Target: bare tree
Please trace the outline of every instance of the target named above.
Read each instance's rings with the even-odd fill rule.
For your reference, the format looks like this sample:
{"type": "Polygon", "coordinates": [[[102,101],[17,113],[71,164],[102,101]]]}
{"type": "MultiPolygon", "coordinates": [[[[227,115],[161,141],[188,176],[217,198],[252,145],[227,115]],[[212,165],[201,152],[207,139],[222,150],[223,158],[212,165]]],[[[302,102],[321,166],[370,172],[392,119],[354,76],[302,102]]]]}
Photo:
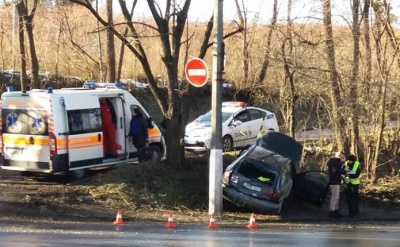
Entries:
{"type": "MultiPolygon", "coordinates": [[[[365,65],[365,75],[363,81],[363,95],[367,95],[369,97],[371,90],[373,68],[372,65],[372,53],[370,33],[370,25],[369,14],[371,7],[371,0],[365,0],[362,15],[362,19],[364,26],[364,32],[365,52],[366,56],[365,57],[366,60],[365,65]]],[[[365,167],[364,169],[367,173],[370,169],[371,159],[372,161],[370,149],[371,145],[369,140],[366,140],[364,146],[364,151],[363,155],[365,167]]],[[[360,152],[357,153],[360,155],[360,152]]]]}
{"type": "Polygon", "coordinates": [[[182,139],[184,132],[185,123],[182,120],[182,107],[181,96],[178,90],[179,81],[178,78],[178,70],[181,41],[185,25],[190,4],[190,0],[185,1],[179,10],[176,5],[171,9],[171,1],[167,0],[165,12],[161,14],[161,11],[156,4],[154,0],[147,0],[147,2],[157,27],[150,27],[157,31],[163,48],[162,60],[167,71],[167,91],[165,95],[157,85],[157,82],[153,74],[140,37],[134,25],[124,0],[119,0],[120,5],[123,14],[125,18],[126,24],[129,29],[129,36],[132,37],[132,41],[129,40],[100,16],[95,10],[89,0],[70,0],[70,1],[81,5],[91,11],[91,12],[103,26],[108,26],[115,36],[125,43],[127,47],[137,58],[141,64],[148,81],[151,90],[157,101],[164,116],[166,130],[165,137],[167,144],[167,163],[179,166],[184,163],[184,151],[182,139]],[[177,20],[171,25],[170,20],[174,16],[177,20]]]}
{"type": "MultiPolygon", "coordinates": [[[[191,0],[182,1],[181,4],[173,4],[172,0],[166,0],[164,13],[154,0],[146,0],[156,26],[146,23],[133,23],[132,16],[127,9],[126,0],[118,0],[125,20],[125,24],[129,31],[127,36],[124,36],[124,32],[121,32],[101,17],[98,12],[94,9],[90,0],[70,0],[71,2],[76,3],[87,8],[100,23],[111,30],[117,38],[121,40],[129,51],[133,53],[140,63],[149,84],[151,90],[164,116],[165,132],[165,138],[167,146],[167,163],[176,166],[184,165],[184,149],[183,138],[186,124],[185,109],[183,105],[186,99],[190,98],[191,91],[187,92],[181,91],[181,85],[187,85],[187,83],[179,80],[178,73],[179,61],[182,43],[182,38],[185,28],[189,8],[191,0]],[[166,92],[157,86],[157,81],[150,66],[149,60],[142,43],[143,39],[137,31],[136,25],[143,25],[152,30],[156,31],[160,40],[162,49],[162,60],[167,74],[166,85],[166,92]]],[[[208,40],[212,32],[205,32],[204,40],[208,40]]],[[[207,45],[201,47],[206,49],[211,45],[207,45]]],[[[204,50],[200,50],[200,54],[205,54],[204,50]]],[[[223,36],[227,37],[238,31],[223,36]]]]}
{"type": "Polygon", "coordinates": [[[237,14],[239,18],[240,24],[243,28],[242,35],[243,35],[242,42],[243,65],[244,83],[247,85],[249,77],[249,66],[250,60],[249,47],[248,32],[248,28],[247,24],[248,24],[247,12],[245,8],[244,1],[242,0],[241,3],[242,6],[240,6],[238,0],[235,0],[236,7],[237,11],[237,14]]]}
{"type": "Polygon", "coordinates": [[[399,46],[397,45],[393,46],[393,34],[386,28],[391,25],[386,24],[390,22],[389,15],[384,15],[384,13],[388,12],[388,4],[383,4],[379,1],[375,1],[373,7],[375,12],[374,35],[374,39],[376,47],[376,54],[379,79],[381,83],[379,92],[380,96],[379,99],[380,103],[378,111],[379,115],[379,122],[378,129],[374,151],[373,158],[368,166],[368,176],[372,182],[376,182],[377,176],[377,168],[380,166],[379,161],[379,157],[381,153],[381,149],[383,144],[383,134],[385,126],[386,109],[388,97],[387,93],[388,91],[388,84],[390,80],[390,71],[392,70],[393,64],[399,59],[396,59],[399,53],[399,46]],[[384,35],[387,35],[389,43],[391,43],[395,53],[391,52],[388,56],[388,48],[387,44],[384,44],[384,35]]]}
{"type": "Polygon", "coordinates": [[[327,60],[329,68],[330,84],[330,94],[332,107],[333,127],[334,125],[335,136],[336,142],[338,146],[338,149],[347,152],[349,151],[349,147],[348,143],[347,138],[344,131],[346,128],[345,120],[341,110],[343,103],[341,96],[341,91],[339,87],[339,80],[338,73],[336,68],[335,49],[333,34],[331,15],[331,5],[330,0],[322,0],[323,10],[323,22],[325,30],[325,41],[327,60]]]}
{"type": "MultiPolygon", "coordinates": [[[[20,78],[20,84],[21,90],[24,90],[29,89],[30,85],[29,84],[29,80],[26,71],[26,62],[27,64],[26,57],[25,45],[24,26],[24,21],[23,17],[19,14],[18,17],[18,27],[20,55],[21,59],[20,78]]],[[[17,4],[16,7],[19,13],[21,7],[17,4]]]]}
{"type": "Polygon", "coordinates": [[[108,67],[106,81],[109,82],[116,82],[116,70],[115,53],[114,34],[112,30],[109,28],[114,25],[113,18],[113,0],[107,0],[107,20],[108,24],[107,31],[107,69],[108,67]]]}
{"type": "MultiPolygon", "coordinates": [[[[98,49],[98,56],[99,62],[98,60],[99,71],[99,75],[100,81],[105,81],[106,79],[104,75],[106,72],[104,68],[103,59],[103,52],[100,28],[100,24],[99,21],[96,22],[97,26],[97,31],[98,49]]],[[[99,0],[96,0],[96,11],[98,11],[99,0]]],[[[107,34],[109,34],[110,30],[109,31],[108,29],[107,34]]],[[[108,12],[108,9],[107,10],[108,12]]],[[[108,40],[107,41],[108,43],[108,40]]]]}
{"type": "Polygon", "coordinates": [[[24,2],[24,0],[17,0],[16,6],[18,11],[19,16],[21,17],[25,24],[25,29],[28,36],[31,60],[31,75],[33,79],[31,82],[30,88],[40,88],[41,86],[39,78],[39,64],[36,52],[34,37],[33,32],[33,21],[38,4],[39,0],[34,0],[33,3],[32,9],[30,13],[28,13],[28,1],[24,2]]]}
{"type": "Polygon", "coordinates": [[[359,72],[360,48],[360,29],[359,14],[360,4],[359,0],[353,0],[352,11],[353,20],[352,24],[353,42],[353,55],[352,72],[350,80],[350,85],[349,87],[350,91],[349,96],[349,106],[351,114],[350,123],[351,132],[350,135],[350,145],[351,147],[350,152],[358,156],[359,134],[359,111],[357,102],[358,100],[358,92],[359,88],[358,83],[359,81],[358,76],[359,72]]]}
{"type": "MultiPolygon", "coordinates": [[[[287,114],[287,119],[286,123],[289,132],[292,137],[295,137],[295,107],[297,99],[298,98],[296,94],[295,87],[295,76],[296,70],[293,65],[292,59],[293,55],[293,41],[291,31],[292,27],[291,14],[292,2],[293,1],[289,0],[288,5],[287,26],[286,37],[283,42],[281,47],[285,77],[284,83],[288,85],[283,88],[288,88],[288,90],[283,89],[284,98],[284,102],[287,114]],[[285,47],[288,45],[288,48],[285,47]]],[[[276,0],[275,0],[274,4],[277,4],[276,0]]]]}
{"type": "MultiPolygon", "coordinates": [[[[261,85],[264,80],[269,66],[271,50],[272,35],[276,27],[277,19],[278,15],[277,4],[277,0],[274,0],[273,11],[273,16],[271,21],[270,28],[267,38],[267,40],[264,53],[264,58],[260,72],[258,78],[258,85],[261,85]]],[[[289,2],[289,6],[291,5],[289,2]]]]}
{"type": "MultiPolygon", "coordinates": [[[[123,61],[124,61],[124,56],[125,46],[124,42],[121,42],[120,51],[120,53],[118,65],[116,77],[116,81],[120,81],[121,77],[123,61]]],[[[132,19],[133,13],[134,10],[137,4],[137,0],[134,0],[132,4],[131,10],[129,14],[130,15],[130,19],[132,19]]],[[[128,27],[126,27],[124,31],[123,36],[126,37],[129,31],[128,27]]]]}

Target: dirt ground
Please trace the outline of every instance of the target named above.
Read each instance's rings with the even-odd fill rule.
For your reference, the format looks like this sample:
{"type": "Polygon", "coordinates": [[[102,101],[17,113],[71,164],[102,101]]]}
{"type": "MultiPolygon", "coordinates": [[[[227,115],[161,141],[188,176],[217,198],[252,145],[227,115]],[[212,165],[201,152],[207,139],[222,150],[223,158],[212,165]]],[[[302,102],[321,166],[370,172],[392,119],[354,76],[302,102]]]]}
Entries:
{"type": "MultiPolygon", "coordinates": [[[[149,169],[144,166],[135,168],[128,167],[128,172],[119,166],[115,171],[95,172],[82,180],[74,181],[62,176],[25,177],[14,171],[0,170],[0,220],[17,220],[84,221],[114,222],[117,210],[121,208],[124,221],[128,222],[149,221],[162,223],[167,221],[169,213],[173,213],[174,221],[188,223],[208,222],[209,218],[208,212],[207,181],[203,181],[204,186],[195,183],[180,191],[171,191],[167,193],[176,195],[168,201],[164,200],[160,195],[167,194],[158,184],[173,177],[180,179],[177,170],[171,172],[170,168],[164,167],[159,167],[156,175],[149,172],[156,170],[153,168],[149,169]],[[147,180],[151,180],[145,176],[160,177],[160,180],[153,179],[152,183],[145,186],[132,186],[129,193],[132,197],[127,198],[126,187],[114,187],[129,184],[121,176],[121,183],[110,182],[110,177],[120,176],[121,172],[126,174],[138,170],[139,175],[129,174],[130,180],[137,180],[138,176],[147,180]],[[191,191],[199,191],[199,196],[187,198],[178,196],[187,193],[192,195],[191,191]],[[155,187],[161,190],[154,193],[149,190],[156,191],[155,187]]],[[[364,188],[360,196],[360,216],[357,222],[374,220],[385,221],[400,220],[400,206],[399,193],[376,191],[364,188]]],[[[290,196],[284,205],[280,215],[257,215],[257,221],[281,223],[288,222],[329,222],[327,200],[322,208],[317,208],[290,196]]],[[[248,223],[251,212],[246,210],[237,208],[224,202],[224,210],[222,215],[215,216],[219,224],[244,224],[248,223]]],[[[342,213],[346,215],[346,203],[341,201],[342,213]]],[[[356,220],[345,217],[339,222],[353,222],[356,220]]],[[[189,177],[189,173],[180,175],[184,177],[189,177]]],[[[194,171],[189,171],[191,175],[194,171]]]]}

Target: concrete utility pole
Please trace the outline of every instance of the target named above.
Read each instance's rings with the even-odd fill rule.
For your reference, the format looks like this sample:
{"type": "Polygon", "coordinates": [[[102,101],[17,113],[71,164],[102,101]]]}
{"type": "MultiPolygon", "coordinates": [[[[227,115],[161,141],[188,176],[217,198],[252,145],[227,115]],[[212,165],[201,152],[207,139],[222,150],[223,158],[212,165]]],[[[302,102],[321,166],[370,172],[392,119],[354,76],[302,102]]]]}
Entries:
{"type": "Polygon", "coordinates": [[[210,157],[209,170],[209,214],[213,214],[217,215],[222,213],[222,170],[223,166],[222,145],[222,116],[221,112],[222,102],[221,104],[222,96],[222,92],[221,92],[223,80],[222,76],[223,68],[223,56],[224,56],[222,47],[223,31],[223,0],[215,0],[214,13],[214,33],[213,54],[212,77],[212,136],[210,157]]]}

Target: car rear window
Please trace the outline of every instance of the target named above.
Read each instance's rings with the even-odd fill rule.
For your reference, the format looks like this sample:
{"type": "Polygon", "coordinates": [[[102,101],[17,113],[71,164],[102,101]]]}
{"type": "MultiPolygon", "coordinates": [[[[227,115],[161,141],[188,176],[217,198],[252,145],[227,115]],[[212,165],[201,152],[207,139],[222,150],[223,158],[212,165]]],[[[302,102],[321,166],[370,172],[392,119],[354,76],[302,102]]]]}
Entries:
{"type": "Polygon", "coordinates": [[[43,110],[34,109],[34,110],[28,109],[30,110],[22,109],[2,109],[2,120],[3,118],[2,129],[3,133],[19,134],[40,135],[48,135],[48,126],[47,111],[43,110]]]}
{"type": "Polygon", "coordinates": [[[251,179],[255,179],[262,183],[274,183],[276,179],[276,172],[274,168],[263,162],[254,159],[248,158],[242,160],[242,162],[238,170],[238,173],[247,178],[251,179]]]}

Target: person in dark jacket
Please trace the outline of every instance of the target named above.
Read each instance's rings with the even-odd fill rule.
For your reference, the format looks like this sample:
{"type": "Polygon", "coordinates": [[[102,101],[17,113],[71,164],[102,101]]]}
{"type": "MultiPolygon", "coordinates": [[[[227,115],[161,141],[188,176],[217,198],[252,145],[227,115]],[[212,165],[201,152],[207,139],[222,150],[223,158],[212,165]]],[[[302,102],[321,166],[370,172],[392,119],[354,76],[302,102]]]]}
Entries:
{"type": "Polygon", "coordinates": [[[342,174],[345,174],[346,172],[343,168],[343,164],[345,160],[345,155],[341,152],[336,152],[334,157],[330,158],[327,163],[329,176],[330,192],[331,192],[330,203],[330,217],[335,219],[339,219],[343,216],[340,214],[339,207],[340,191],[340,187],[342,179],[342,174]]]}
{"type": "Polygon", "coordinates": [[[130,128],[128,136],[129,141],[130,139],[137,150],[138,154],[139,162],[143,161],[143,150],[146,146],[148,143],[148,129],[147,122],[140,111],[136,108],[132,108],[131,113],[132,117],[130,123],[130,128]]]}

